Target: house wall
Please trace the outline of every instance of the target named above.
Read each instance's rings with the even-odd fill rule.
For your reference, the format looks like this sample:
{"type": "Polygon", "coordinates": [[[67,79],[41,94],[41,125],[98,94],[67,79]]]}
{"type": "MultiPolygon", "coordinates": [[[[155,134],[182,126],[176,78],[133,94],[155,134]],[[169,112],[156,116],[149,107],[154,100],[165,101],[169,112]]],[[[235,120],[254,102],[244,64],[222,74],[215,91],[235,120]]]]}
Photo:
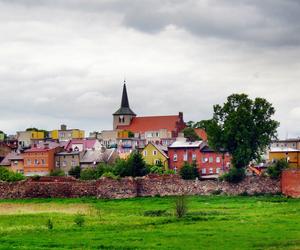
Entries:
{"type": "Polygon", "coordinates": [[[187,162],[191,164],[196,161],[200,174],[205,175],[214,174],[218,174],[225,170],[226,170],[226,166],[230,165],[230,156],[227,154],[224,155],[224,162],[223,159],[223,154],[215,152],[201,152],[199,148],[189,148],[188,149],[182,148],[168,148],[169,164],[169,168],[174,169],[178,172],[181,167],[187,162]],[[178,156],[176,162],[174,157],[175,153],[178,156]],[[187,158],[183,157],[187,154],[187,158]],[[203,160],[207,158],[207,161],[203,160]],[[219,160],[218,162],[217,157],[219,160]],[[194,154],[194,159],[193,157],[194,154]]]}
{"type": "Polygon", "coordinates": [[[300,170],[298,169],[287,169],[282,172],[281,183],[282,194],[289,196],[296,198],[300,198],[300,170]]]}
{"type": "Polygon", "coordinates": [[[16,173],[22,173],[23,175],[24,171],[24,160],[11,160],[11,163],[10,170],[16,173]]]}
{"type": "Polygon", "coordinates": [[[56,169],[60,169],[64,171],[67,175],[71,168],[78,166],[80,166],[80,154],[73,154],[71,155],[56,155],[55,158],[55,167],[56,169]]]}
{"type": "Polygon", "coordinates": [[[116,130],[117,128],[117,126],[122,125],[130,125],[131,121],[134,116],[130,115],[122,115],[123,119],[124,117],[124,122],[120,122],[120,119],[121,115],[113,115],[113,129],[116,130]]]}
{"type": "Polygon", "coordinates": [[[55,168],[54,157],[56,149],[49,149],[48,151],[34,152],[25,152],[23,156],[24,158],[24,174],[27,175],[47,175],[55,168]],[[38,160],[38,164],[35,164],[35,160],[38,160]],[[46,164],[42,164],[42,160],[44,160],[46,164]]]}
{"type": "Polygon", "coordinates": [[[156,160],[160,160],[166,169],[168,169],[168,160],[156,147],[151,144],[148,144],[142,151],[142,155],[146,163],[150,165],[154,165],[156,164],[155,162],[156,160]],[[154,151],[156,151],[156,155],[154,155],[154,151]]]}
{"type": "Polygon", "coordinates": [[[288,159],[289,165],[292,167],[300,167],[300,152],[269,152],[269,159],[270,161],[284,159],[288,159]]]}

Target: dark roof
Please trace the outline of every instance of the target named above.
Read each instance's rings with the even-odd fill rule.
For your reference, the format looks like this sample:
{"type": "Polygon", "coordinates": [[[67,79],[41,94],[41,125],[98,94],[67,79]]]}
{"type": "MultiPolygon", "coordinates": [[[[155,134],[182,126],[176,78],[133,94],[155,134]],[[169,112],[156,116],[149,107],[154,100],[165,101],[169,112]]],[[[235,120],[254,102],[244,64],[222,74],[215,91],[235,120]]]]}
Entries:
{"type": "Polygon", "coordinates": [[[124,82],[123,89],[121,104],[121,107],[112,115],[131,115],[136,116],[136,115],[130,108],[128,98],[126,86],[126,85],[124,82]]]}

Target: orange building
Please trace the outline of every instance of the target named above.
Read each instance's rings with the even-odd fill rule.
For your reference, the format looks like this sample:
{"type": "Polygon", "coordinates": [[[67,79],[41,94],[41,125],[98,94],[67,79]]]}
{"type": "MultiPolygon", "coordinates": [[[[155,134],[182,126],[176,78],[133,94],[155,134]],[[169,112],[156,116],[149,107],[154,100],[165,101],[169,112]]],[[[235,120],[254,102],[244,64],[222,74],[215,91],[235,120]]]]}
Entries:
{"type": "Polygon", "coordinates": [[[62,151],[61,147],[54,147],[50,148],[46,143],[43,147],[34,147],[30,149],[25,151],[23,155],[24,163],[24,174],[27,176],[37,175],[41,175],[41,176],[49,174],[55,167],[55,154],[61,151],[62,151]]]}

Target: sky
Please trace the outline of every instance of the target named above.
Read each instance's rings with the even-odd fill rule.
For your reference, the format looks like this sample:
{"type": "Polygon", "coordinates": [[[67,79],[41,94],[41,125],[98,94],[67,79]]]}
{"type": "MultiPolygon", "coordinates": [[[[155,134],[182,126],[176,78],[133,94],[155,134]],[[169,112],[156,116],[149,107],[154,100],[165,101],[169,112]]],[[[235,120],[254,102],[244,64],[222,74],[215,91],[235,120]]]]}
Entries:
{"type": "Polygon", "coordinates": [[[212,118],[213,104],[223,104],[228,96],[234,93],[247,93],[251,98],[264,97],[277,109],[274,118],[280,122],[279,138],[300,137],[300,0],[186,0],[55,0],[0,0],[0,112],[0,129],[9,134],[32,126],[49,130],[60,128],[60,124],[66,124],[71,128],[79,128],[88,131],[100,131],[104,129],[112,129],[112,115],[120,106],[123,81],[126,79],[130,105],[133,111],[140,116],[157,115],[172,115],[182,111],[185,121],[192,120],[196,121],[212,118]]]}

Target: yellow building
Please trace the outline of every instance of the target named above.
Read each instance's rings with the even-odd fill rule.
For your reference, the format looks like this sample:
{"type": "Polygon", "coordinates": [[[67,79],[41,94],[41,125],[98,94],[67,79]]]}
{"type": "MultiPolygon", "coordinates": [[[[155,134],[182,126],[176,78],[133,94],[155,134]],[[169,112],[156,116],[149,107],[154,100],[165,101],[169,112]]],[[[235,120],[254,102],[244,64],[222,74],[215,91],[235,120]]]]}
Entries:
{"type": "Polygon", "coordinates": [[[152,143],[148,143],[142,151],[142,155],[146,163],[150,165],[157,165],[160,160],[167,171],[168,168],[168,162],[167,149],[160,145],[157,145],[152,143]]]}
{"type": "Polygon", "coordinates": [[[30,131],[31,133],[31,139],[41,140],[45,138],[45,133],[42,131],[30,131]]]}
{"type": "Polygon", "coordinates": [[[295,149],[291,148],[272,148],[269,152],[269,160],[271,161],[283,159],[286,159],[289,164],[290,167],[300,167],[300,150],[295,149]]]}
{"type": "Polygon", "coordinates": [[[61,125],[61,129],[59,130],[54,130],[50,131],[49,135],[50,137],[51,138],[55,140],[64,141],[74,139],[84,139],[85,137],[85,131],[78,129],[67,129],[67,126],[65,125],[61,125]]]}

